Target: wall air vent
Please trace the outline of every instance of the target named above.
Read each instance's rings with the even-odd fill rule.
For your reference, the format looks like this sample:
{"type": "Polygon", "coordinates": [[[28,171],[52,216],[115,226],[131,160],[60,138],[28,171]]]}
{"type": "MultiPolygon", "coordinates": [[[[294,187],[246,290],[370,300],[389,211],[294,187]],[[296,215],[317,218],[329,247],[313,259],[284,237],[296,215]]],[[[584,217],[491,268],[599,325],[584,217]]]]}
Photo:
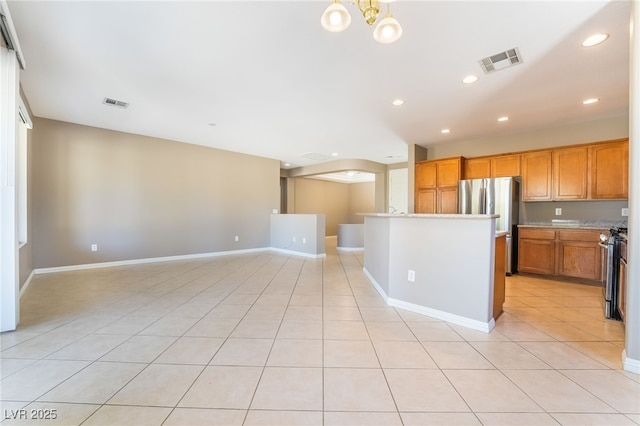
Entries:
{"type": "Polygon", "coordinates": [[[513,48],[482,59],[478,61],[485,73],[490,73],[518,64],[522,62],[522,58],[518,48],[513,48]]]}
{"type": "Polygon", "coordinates": [[[129,107],[129,103],[117,100],[110,98],[104,98],[103,103],[103,104],[121,108],[125,109],[129,107]]]}

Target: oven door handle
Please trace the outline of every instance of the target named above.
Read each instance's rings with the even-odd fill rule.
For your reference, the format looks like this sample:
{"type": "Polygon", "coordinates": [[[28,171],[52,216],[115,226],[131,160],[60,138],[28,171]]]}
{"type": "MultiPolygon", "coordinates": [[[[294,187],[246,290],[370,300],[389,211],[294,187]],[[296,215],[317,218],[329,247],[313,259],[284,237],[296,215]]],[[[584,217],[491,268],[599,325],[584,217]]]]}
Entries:
{"type": "Polygon", "coordinates": [[[602,248],[607,249],[610,247],[606,244],[602,243],[598,243],[598,245],[602,248]]]}

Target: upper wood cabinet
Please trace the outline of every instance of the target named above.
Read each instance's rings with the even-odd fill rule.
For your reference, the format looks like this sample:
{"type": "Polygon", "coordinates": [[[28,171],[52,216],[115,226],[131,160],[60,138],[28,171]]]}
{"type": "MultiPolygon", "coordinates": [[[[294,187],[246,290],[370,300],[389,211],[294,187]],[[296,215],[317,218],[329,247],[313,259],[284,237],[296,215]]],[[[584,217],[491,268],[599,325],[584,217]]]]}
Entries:
{"type": "Polygon", "coordinates": [[[450,158],[452,159],[439,160],[436,162],[437,168],[437,187],[446,187],[453,186],[457,187],[458,183],[462,176],[462,157],[450,158]]]}
{"type": "Polygon", "coordinates": [[[592,145],[589,148],[590,160],[590,193],[589,195],[591,199],[624,199],[628,198],[628,171],[629,159],[628,140],[592,145]]]}
{"type": "Polygon", "coordinates": [[[553,200],[572,200],[587,199],[588,175],[588,155],[589,149],[585,146],[580,147],[560,149],[553,150],[553,200]]]}
{"type": "Polygon", "coordinates": [[[521,154],[511,154],[509,155],[502,155],[491,158],[491,177],[502,177],[521,176],[521,154]]]}
{"type": "Polygon", "coordinates": [[[437,188],[437,166],[436,162],[431,161],[429,162],[424,162],[416,163],[415,174],[415,183],[416,189],[431,188],[437,188]]]}
{"type": "Polygon", "coordinates": [[[439,160],[425,161],[416,163],[415,180],[415,213],[457,213],[457,190],[458,182],[462,176],[462,157],[456,157],[447,159],[439,160]]]}
{"type": "Polygon", "coordinates": [[[490,157],[482,157],[480,158],[466,159],[464,163],[464,179],[470,179],[487,178],[491,176],[491,161],[490,157]]]}
{"type": "Polygon", "coordinates": [[[552,151],[550,150],[523,153],[521,157],[522,177],[522,199],[525,201],[552,201],[552,151]]]}
{"type": "Polygon", "coordinates": [[[468,159],[464,160],[464,179],[470,179],[496,177],[508,177],[521,175],[520,160],[520,154],[510,154],[488,157],[484,157],[468,159]]]}

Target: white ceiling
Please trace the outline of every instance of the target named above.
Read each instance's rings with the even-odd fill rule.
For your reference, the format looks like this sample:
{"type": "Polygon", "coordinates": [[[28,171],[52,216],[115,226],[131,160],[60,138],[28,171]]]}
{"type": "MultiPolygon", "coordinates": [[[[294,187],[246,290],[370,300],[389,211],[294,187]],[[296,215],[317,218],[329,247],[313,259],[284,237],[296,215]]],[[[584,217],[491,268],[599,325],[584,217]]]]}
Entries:
{"type": "Polygon", "coordinates": [[[35,116],[196,144],[272,158],[295,167],[326,161],[301,157],[308,153],[321,154],[327,159],[364,159],[382,163],[395,163],[407,160],[407,144],[432,145],[628,114],[629,1],[396,1],[390,8],[405,30],[401,39],[392,45],[377,44],[355,5],[345,1],[354,21],[343,33],[328,33],[320,26],[320,16],[331,1],[102,1],[7,1],[27,63],[21,78],[24,92],[35,116]],[[523,63],[485,76],[477,60],[514,47],[519,47],[523,63]],[[612,35],[604,44],[590,48],[581,47],[582,40],[596,31],[612,35]],[[112,108],[101,103],[105,96],[130,103],[129,109],[112,108]],[[481,77],[474,85],[463,85],[460,80],[470,73],[481,77]],[[588,96],[602,99],[591,107],[580,104],[588,96]],[[390,102],[401,97],[405,104],[395,108],[390,102]],[[506,124],[495,121],[501,115],[511,116],[506,124]],[[442,128],[451,128],[451,134],[441,134],[442,128]]]}

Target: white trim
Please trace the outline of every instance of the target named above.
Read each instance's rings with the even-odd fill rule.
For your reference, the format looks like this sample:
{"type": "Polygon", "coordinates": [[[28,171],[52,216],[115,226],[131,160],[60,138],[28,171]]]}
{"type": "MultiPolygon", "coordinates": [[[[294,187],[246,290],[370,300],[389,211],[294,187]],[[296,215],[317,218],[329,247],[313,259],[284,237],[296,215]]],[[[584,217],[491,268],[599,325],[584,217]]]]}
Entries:
{"type": "Polygon", "coordinates": [[[21,288],[20,289],[19,296],[20,300],[25,293],[30,284],[31,284],[32,280],[36,274],[35,270],[32,270],[29,276],[21,288]]]}
{"type": "Polygon", "coordinates": [[[19,117],[23,123],[27,126],[28,129],[33,129],[33,123],[28,111],[28,110],[22,98],[22,96],[18,96],[18,111],[19,117]]]}
{"type": "Polygon", "coordinates": [[[326,257],[326,253],[316,254],[307,253],[303,252],[296,251],[284,249],[271,247],[270,250],[272,251],[279,252],[285,254],[295,255],[312,258],[321,258],[326,257]]]}
{"type": "Polygon", "coordinates": [[[362,269],[364,273],[384,300],[388,305],[431,317],[462,326],[487,333],[490,333],[495,327],[495,321],[493,318],[488,322],[484,322],[461,316],[430,308],[419,305],[390,298],[382,288],[365,268],[362,269]]]}
{"type": "Polygon", "coordinates": [[[622,357],[623,367],[624,371],[630,372],[636,374],[640,374],[640,360],[638,360],[627,357],[626,352],[626,350],[622,350],[622,357]]]}
{"type": "MultiPolygon", "coordinates": [[[[137,259],[86,264],[81,264],[57,267],[39,268],[34,269],[27,281],[30,282],[33,275],[82,270],[103,268],[141,264],[150,263],[155,263],[182,260],[202,259],[203,258],[224,256],[268,251],[272,251],[314,258],[326,257],[326,254],[315,255],[311,254],[269,247],[261,248],[237,250],[204,253],[185,255],[181,255],[162,257],[137,259]]],[[[26,290],[27,283],[22,288],[26,290]]],[[[25,291],[21,290],[21,295],[25,291]]]]}
{"type": "Polygon", "coordinates": [[[337,250],[340,251],[356,252],[357,251],[364,251],[364,247],[336,247],[337,250]]]}
{"type": "Polygon", "coordinates": [[[251,249],[215,252],[173,256],[150,258],[137,259],[118,261],[95,263],[43,268],[38,268],[34,270],[35,274],[42,274],[71,271],[102,268],[140,264],[162,262],[181,260],[188,260],[239,254],[253,253],[258,252],[268,251],[270,248],[258,248],[251,249]]]}

